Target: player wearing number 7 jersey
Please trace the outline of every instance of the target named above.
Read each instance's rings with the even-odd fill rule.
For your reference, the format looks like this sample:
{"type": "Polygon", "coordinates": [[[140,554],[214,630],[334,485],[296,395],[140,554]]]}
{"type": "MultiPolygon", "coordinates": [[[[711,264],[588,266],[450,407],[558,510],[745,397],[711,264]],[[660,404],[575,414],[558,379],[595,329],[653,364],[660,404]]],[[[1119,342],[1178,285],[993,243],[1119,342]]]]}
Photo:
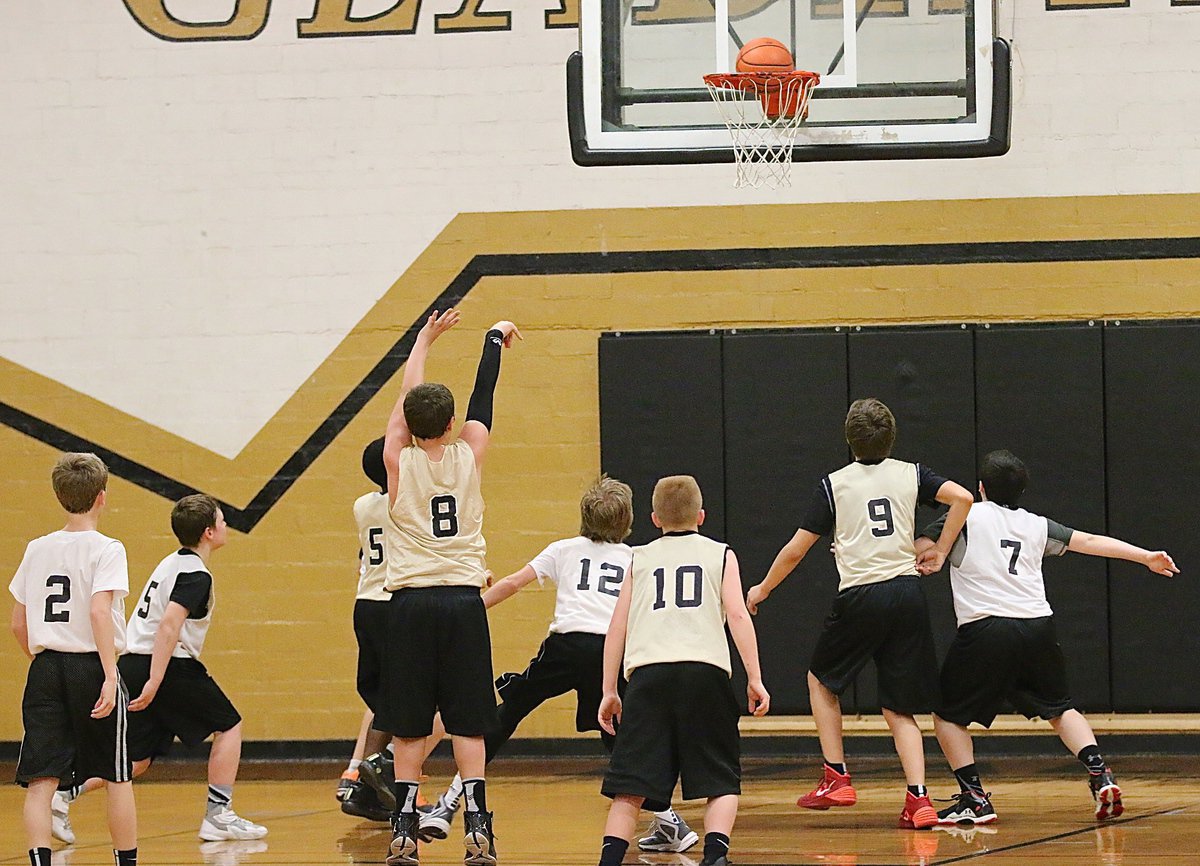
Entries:
{"type": "Polygon", "coordinates": [[[808,674],[809,695],[825,762],[822,779],[815,790],[797,800],[797,806],[821,810],[855,804],[856,797],[845,762],[839,697],[871,658],[876,662],[883,715],[891,731],[908,786],[898,826],[911,830],[935,825],[938,819],[926,792],[923,737],[913,715],[929,712],[938,704],[937,666],[925,595],[918,574],[914,540],[917,505],[950,505],[943,532],[927,556],[945,558],[974,501],[968,490],[922,466],[889,458],[897,430],[892,412],[880,401],[870,397],[853,402],[846,417],[845,433],[856,461],[822,479],[799,530],[779,553],[763,581],[750,589],[747,600],[751,614],[800,562],[819,537],[831,532],[840,579],[839,591],[814,651],[808,674]]]}
{"type": "MultiPolygon", "coordinates": [[[[1100,752],[1089,723],[1073,706],[1068,691],[1065,663],[1045,593],[1042,571],[1042,559],[1070,551],[1137,562],[1158,574],[1169,576],[1179,571],[1166,551],[1149,551],[1113,538],[1075,531],[1046,518],[1016,507],[1029,479],[1025,465],[1008,450],[988,453],[981,462],[979,491],[983,501],[974,507],[950,551],[950,573],[958,630],[941,671],[942,701],[934,714],[937,736],[961,789],[956,804],[939,812],[939,824],[985,824],[997,818],[975,766],[972,740],[966,726],[975,721],[988,728],[1006,700],[1027,716],[1047,719],[1066,746],[1087,767],[1097,820],[1120,816],[1123,810],[1121,791],[1100,752]]],[[[916,541],[922,555],[945,530],[935,521],[916,541]]],[[[921,571],[929,573],[936,569],[921,562],[921,571]]]]}
{"type": "Polygon", "coordinates": [[[433,342],[459,322],[458,310],[432,313],[417,336],[405,368],[400,397],[389,420],[384,445],[390,519],[385,530],[387,565],[385,588],[393,594],[389,603],[389,633],[394,636],[383,664],[375,726],[394,735],[396,804],[387,864],[418,864],[418,816],[416,802],[426,737],[432,733],[434,714],[440,710],[446,731],[451,735],[458,771],[464,782],[466,864],[496,864],[491,812],[487,811],[484,780],[485,750],[483,735],[496,724],[489,628],[480,592],[487,581],[480,472],[491,434],[493,392],[499,374],[501,350],[521,336],[512,322],[500,321],[487,332],[465,423],[456,438],[454,397],[444,385],[424,382],[424,364],[433,342]]]}

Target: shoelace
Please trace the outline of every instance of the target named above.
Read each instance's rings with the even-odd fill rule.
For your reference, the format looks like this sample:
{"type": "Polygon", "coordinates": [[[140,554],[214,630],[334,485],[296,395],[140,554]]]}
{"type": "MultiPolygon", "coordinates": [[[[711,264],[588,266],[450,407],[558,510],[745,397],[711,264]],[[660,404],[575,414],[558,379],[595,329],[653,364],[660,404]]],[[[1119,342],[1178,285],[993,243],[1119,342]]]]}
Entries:
{"type": "Polygon", "coordinates": [[[965,799],[982,804],[990,802],[991,792],[985,792],[981,801],[978,795],[970,791],[964,791],[954,796],[945,798],[930,798],[933,802],[958,803],[965,799]]]}

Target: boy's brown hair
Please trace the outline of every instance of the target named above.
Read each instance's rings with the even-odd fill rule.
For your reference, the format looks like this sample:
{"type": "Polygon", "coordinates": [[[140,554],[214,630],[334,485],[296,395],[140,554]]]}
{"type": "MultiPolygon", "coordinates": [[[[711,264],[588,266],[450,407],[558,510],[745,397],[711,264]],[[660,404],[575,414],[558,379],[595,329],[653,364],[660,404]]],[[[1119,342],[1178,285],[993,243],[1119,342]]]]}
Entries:
{"type": "Polygon", "coordinates": [[[422,383],[412,388],[405,396],[403,404],[404,418],[412,436],[423,439],[437,439],[445,433],[455,414],[454,396],[446,386],[438,383],[422,383]]]}
{"type": "Polygon", "coordinates": [[[652,498],[652,507],[663,529],[667,530],[695,526],[699,511],[703,508],[702,493],[694,477],[689,475],[676,475],[662,478],[656,483],[652,498]]]}
{"type": "Polygon", "coordinates": [[[93,453],[66,453],[57,462],[52,471],[52,486],[59,502],[66,511],[73,514],[84,514],[91,510],[99,494],[106,489],[108,477],[108,469],[102,460],[93,453]]]}
{"type": "Polygon", "coordinates": [[[896,437],[896,421],[890,409],[881,401],[875,398],[865,398],[854,401],[849,408],[845,423],[845,432],[846,440],[857,460],[881,460],[890,456],[896,437]]]}
{"type": "Polygon", "coordinates": [[[580,506],[581,526],[579,535],[596,542],[619,543],[630,535],[633,518],[632,491],[629,485],[603,474],[581,497],[580,506]]]}
{"type": "Polygon", "coordinates": [[[182,546],[191,548],[199,544],[206,530],[216,526],[216,515],[221,506],[213,497],[203,494],[193,494],[182,498],[174,506],[171,513],[171,526],[176,537],[182,546]]]}

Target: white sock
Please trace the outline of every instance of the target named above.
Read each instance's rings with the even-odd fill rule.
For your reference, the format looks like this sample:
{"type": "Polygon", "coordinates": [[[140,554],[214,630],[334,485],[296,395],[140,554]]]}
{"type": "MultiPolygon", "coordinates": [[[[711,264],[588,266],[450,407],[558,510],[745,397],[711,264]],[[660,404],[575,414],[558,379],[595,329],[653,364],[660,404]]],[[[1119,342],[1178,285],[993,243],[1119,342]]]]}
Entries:
{"type": "Polygon", "coordinates": [[[677,823],[679,819],[672,808],[668,808],[667,810],[653,813],[653,816],[665,822],[672,823],[677,823]]]}
{"type": "Polygon", "coordinates": [[[354,771],[358,769],[362,762],[362,760],[358,759],[350,759],[348,766],[348,771],[354,771]]]}
{"type": "Polygon", "coordinates": [[[463,793],[463,783],[460,775],[457,773],[452,782],[443,795],[443,799],[446,805],[451,808],[455,808],[463,793]]]}

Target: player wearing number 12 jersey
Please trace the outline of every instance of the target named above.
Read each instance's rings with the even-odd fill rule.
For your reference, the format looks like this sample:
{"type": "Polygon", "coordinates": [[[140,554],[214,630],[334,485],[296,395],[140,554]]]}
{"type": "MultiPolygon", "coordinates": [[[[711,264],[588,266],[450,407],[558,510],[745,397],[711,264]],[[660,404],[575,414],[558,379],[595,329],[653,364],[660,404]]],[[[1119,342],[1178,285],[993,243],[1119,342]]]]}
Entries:
{"type": "Polygon", "coordinates": [[[386,589],[393,593],[389,605],[389,632],[393,637],[383,664],[375,726],[394,734],[396,806],[387,864],[418,864],[417,794],[426,741],[438,710],[451,737],[466,802],[465,864],[496,864],[491,812],[486,807],[484,734],[496,724],[488,619],[480,594],[487,581],[480,472],[490,437],[493,392],[499,374],[501,349],[520,336],[512,322],[500,321],[487,332],[465,424],[456,438],[454,397],[444,385],[424,382],[424,365],[432,343],[460,320],[457,310],[431,314],[416,339],[404,370],[401,394],[387,425],[384,449],[390,519],[386,527],[386,589]]]}
{"type": "Polygon", "coordinates": [[[799,806],[820,810],[855,804],[856,797],[845,762],[842,738],[840,696],[871,658],[877,665],[880,701],[909,785],[898,825],[909,830],[932,826],[939,821],[926,792],[923,738],[913,714],[930,712],[938,703],[937,665],[925,596],[920,581],[914,540],[917,505],[950,505],[943,533],[925,556],[939,568],[972,506],[972,495],[964,488],[933,473],[926,467],[889,458],[896,435],[895,419],[884,403],[869,397],[851,404],[844,428],[855,462],[823,478],[799,530],[778,554],[765,579],[748,592],[748,606],[752,614],[778,584],[786,578],[820,537],[831,532],[840,580],[839,591],[816,646],[808,674],[809,695],[825,762],[821,781],[815,790],[797,800],[799,806]]]}

